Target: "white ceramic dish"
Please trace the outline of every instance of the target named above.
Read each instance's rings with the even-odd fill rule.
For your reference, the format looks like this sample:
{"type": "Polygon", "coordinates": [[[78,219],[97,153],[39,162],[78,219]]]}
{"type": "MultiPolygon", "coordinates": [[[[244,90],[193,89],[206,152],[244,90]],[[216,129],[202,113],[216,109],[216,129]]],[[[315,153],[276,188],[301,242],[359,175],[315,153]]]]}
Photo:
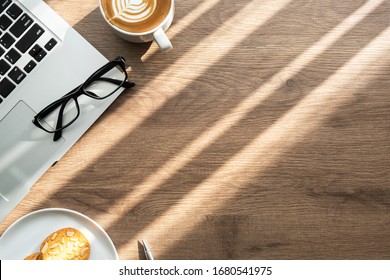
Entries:
{"type": "Polygon", "coordinates": [[[33,212],[21,218],[12,224],[3,234],[0,239],[0,259],[5,260],[22,260],[27,256],[35,252],[39,252],[41,242],[50,234],[59,229],[67,227],[74,227],[83,233],[89,241],[91,247],[90,260],[114,260],[118,259],[118,254],[112,241],[103,228],[90,218],[76,211],[60,208],[48,208],[33,212]]]}

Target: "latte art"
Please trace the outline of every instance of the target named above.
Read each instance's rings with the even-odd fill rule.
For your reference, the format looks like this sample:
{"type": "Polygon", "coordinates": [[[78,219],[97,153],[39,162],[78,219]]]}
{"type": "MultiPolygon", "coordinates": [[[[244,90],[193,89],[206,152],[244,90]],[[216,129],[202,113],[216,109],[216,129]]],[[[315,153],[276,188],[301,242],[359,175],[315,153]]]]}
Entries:
{"type": "Polygon", "coordinates": [[[108,21],[112,24],[125,31],[137,33],[147,32],[147,31],[151,30],[159,25],[169,13],[171,5],[171,0],[101,0],[101,4],[105,15],[108,21]]]}
{"type": "Polygon", "coordinates": [[[113,10],[116,18],[120,18],[123,22],[134,23],[146,20],[154,13],[156,6],[156,0],[146,1],[148,0],[131,0],[123,1],[117,0],[112,2],[113,10]]]}

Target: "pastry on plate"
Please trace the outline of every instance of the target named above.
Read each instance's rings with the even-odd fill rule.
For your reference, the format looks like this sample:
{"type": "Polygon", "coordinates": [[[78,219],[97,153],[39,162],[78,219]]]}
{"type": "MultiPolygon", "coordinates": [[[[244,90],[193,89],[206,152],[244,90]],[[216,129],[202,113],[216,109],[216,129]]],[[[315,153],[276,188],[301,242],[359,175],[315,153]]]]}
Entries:
{"type": "Polygon", "coordinates": [[[30,255],[23,259],[26,260],[42,260],[42,253],[38,252],[39,253],[34,253],[30,255]]]}
{"type": "Polygon", "coordinates": [[[67,228],[63,228],[56,231],[45,238],[40,247],[40,251],[42,255],[42,260],[87,260],[90,255],[90,246],[89,242],[85,236],[81,232],[74,228],[68,227],[67,228]]]}

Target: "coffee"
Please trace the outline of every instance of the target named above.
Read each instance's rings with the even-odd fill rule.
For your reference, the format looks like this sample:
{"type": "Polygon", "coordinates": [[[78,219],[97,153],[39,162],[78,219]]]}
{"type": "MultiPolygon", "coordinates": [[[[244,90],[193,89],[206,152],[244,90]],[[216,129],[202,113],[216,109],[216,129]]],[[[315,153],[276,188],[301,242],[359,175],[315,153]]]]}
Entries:
{"type": "Polygon", "coordinates": [[[170,11],[171,5],[171,0],[101,0],[101,6],[105,16],[110,23],[124,31],[134,33],[141,33],[149,31],[160,25],[162,21],[166,18],[170,11]]]}

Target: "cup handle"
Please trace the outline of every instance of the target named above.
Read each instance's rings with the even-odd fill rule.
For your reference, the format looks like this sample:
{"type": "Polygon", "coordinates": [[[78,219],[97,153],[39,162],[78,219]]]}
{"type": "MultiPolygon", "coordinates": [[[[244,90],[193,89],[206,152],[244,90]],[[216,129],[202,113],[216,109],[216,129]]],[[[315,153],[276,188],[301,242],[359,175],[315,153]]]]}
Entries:
{"type": "Polygon", "coordinates": [[[153,33],[154,40],[155,40],[159,47],[161,51],[167,51],[172,49],[173,47],[169,39],[164,32],[161,27],[160,29],[159,29],[153,33]]]}

